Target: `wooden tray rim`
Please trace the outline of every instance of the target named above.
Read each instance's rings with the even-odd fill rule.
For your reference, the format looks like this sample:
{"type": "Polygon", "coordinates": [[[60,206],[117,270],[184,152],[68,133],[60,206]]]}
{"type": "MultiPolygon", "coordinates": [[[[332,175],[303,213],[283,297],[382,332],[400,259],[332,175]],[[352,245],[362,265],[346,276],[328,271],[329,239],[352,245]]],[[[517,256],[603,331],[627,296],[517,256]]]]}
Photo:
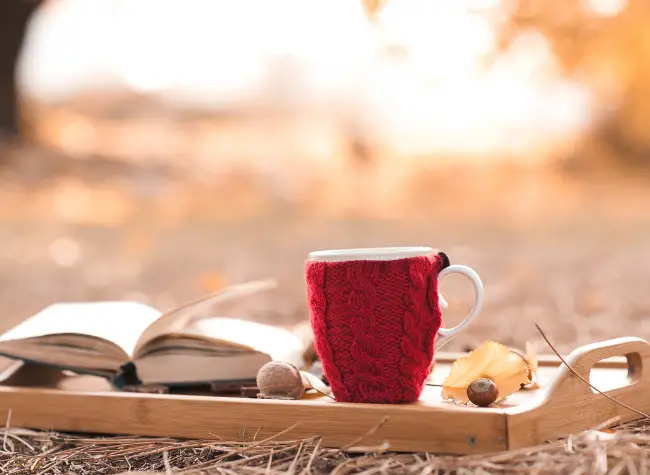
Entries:
{"type": "MultiPolygon", "coordinates": [[[[389,419],[378,435],[369,436],[369,443],[379,444],[384,436],[391,444],[391,450],[458,453],[480,453],[500,451],[532,445],[587,429],[599,422],[615,416],[624,422],[640,416],[595,393],[553,355],[539,355],[539,366],[558,366],[555,376],[530,402],[521,406],[481,408],[451,404],[443,406],[342,403],[321,404],[313,400],[290,401],[210,396],[74,391],[28,387],[0,386],[0,418],[12,416],[12,424],[32,428],[104,434],[136,433],[141,435],[186,438],[207,438],[204,427],[211,414],[218,412],[221,418],[215,421],[215,427],[231,428],[238,424],[245,425],[246,420],[267,421],[275,434],[300,421],[312,422],[323,430],[304,428],[290,431],[289,438],[310,437],[322,432],[324,436],[323,447],[340,447],[372,430],[387,415],[389,419]],[[187,427],[167,421],[169,417],[186,418],[187,427]],[[445,425],[446,441],[434,428],[445,425]],[[400,427],[413,431],[411,438],[401,435],[400,427]],[[63,415],[52,414],[48,407],[56,407],[63,415]],[[105,414],[97,414],[97,407],[109,408],[105,414]],[[448,426],[452,420],[456,427],[448,426]],[[124,427],[124,432],[114,429],[124,427]]],[[[566,359],[572,368],[586,374],[594,367],[631,368],[628,354],[639,354],[639,360],[650,365],[650,345],[643,339],[630,337],[587,345],[572,352],[566,359]]],[[[633,407],[643,407],[643,389],[650,389],[650,375],[639,373],[631,386],[613,390],[610,394],[620,397],[633,407]]],[[[450,362],[467,353],[438,353],[435,361],[450,362]]],[[[650,400],[641,410],[650,412],[650,400]]]]}

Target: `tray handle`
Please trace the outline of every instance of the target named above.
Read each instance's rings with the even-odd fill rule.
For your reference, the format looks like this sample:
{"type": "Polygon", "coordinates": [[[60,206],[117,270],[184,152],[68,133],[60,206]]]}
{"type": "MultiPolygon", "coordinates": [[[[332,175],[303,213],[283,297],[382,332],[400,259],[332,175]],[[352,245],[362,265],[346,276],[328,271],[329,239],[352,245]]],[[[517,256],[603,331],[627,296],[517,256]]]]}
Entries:
{"type": "MultiPolygon", "coordinates": [[[[586,345],[579,348],[570,353],[565,360],[579,375],[604,393],[628,393],[631,385],[644,387],[634,387],[635,392],[644,389],[650,389],[650,377],[643,378],[644,366],[650,369],[650,344],[644,339],[633,337],[624,337],[586,345]],[[598,362],[613,357],[627,357],[628,375],[626,384],[610,390],[605,391],[590,381],[590,371],[598,362]]],[[[564,397],[575,397],[583,400],[590,397],[604,398],[573,374],[565,365],[561,364],[558,374],[549,384],[548,399],[553,399],[553,394],[560,394],[564,397]]]]}
{"type": "MultiPolygon", "coordinates": [[[[508,448],[513,449],[527,447],[590,429],[598,425],[615,418],[621,423],[641,418],[637,412],[650,413],[650,399],[646,395],[650,388],[650,344],[641,338],[625,337],[590,344],[576,349],[565,358],[566,363],[578,374],[616,402],[611,400],[594,390],[561,363],[554,376],[536,396],[527,402],[505,410],[508,430],[508,448]],[[623,381],[617,377],[615,382],[619,383],[616,388],[604,387],[602,381],[590,381],[591,371],[599,362],[614,357],[627,357],[627,378],[623,381]],[[618,402],[635,410],[631,410],[617,403],[618,402]]],[[[614,370],[612,374],[622,374],[614,370]]]]}

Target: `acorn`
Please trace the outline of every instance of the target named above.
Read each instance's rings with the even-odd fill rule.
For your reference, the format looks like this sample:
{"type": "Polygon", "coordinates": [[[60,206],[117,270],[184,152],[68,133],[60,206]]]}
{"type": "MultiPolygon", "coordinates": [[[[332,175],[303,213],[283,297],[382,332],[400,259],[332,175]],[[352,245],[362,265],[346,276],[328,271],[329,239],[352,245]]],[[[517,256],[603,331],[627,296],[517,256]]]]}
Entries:
{"type": "Polygon", "coordinates": [[[467,395],[470,401],[477,406],[482,407],[487,407],[494,403],[497,400],[499,393],[497,386],[492,380],[485,378],[481,378],[473,381],[467,388],[467,395]]]}
{"type": "Polygon", "coordinates": [[[305,387],[302,375],[297,367],[289,363],[275,361],[271,361],[262,366],[258,372],[256,380],[259,391],[258,397],[268,399],[301,399],[305,392],[305,387]]]}

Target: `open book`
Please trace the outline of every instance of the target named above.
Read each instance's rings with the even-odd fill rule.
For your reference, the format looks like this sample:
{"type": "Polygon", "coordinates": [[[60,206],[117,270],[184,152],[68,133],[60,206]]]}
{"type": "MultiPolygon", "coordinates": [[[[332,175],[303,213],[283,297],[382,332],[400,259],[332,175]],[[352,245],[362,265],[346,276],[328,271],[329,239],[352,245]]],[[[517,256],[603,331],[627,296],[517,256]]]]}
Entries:
{"type": "Polygon", "coordinates": [[[52,305],[0,336],[0,355],[13,362],[27,362],[53,366],[80,374],[90,374],[105,377],[118,387],[128,384],[188,385],[254,381],[261,366],[272,360],[288,361],[300,366],[303,347],[303,341],[290,331],[244,319],[219,315],[218,305],[248,297],[252,293],[269,288],[274,284],[269,281],[258,281],[229,287],[218,293],[184,305],[164,314],[149,306],[134,302],[61,303],[52,305]]]}

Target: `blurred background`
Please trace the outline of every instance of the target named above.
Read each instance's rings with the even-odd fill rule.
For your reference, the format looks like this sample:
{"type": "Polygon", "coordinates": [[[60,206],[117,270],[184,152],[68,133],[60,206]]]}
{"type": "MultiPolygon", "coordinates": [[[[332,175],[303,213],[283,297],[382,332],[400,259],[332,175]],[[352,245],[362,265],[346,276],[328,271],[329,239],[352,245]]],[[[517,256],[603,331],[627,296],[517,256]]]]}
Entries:
{"type": "MultiPolygon", "coordinates": [[[[163,310],[231,284],[273,276],[281,287],[258,301],[256,318],[281,325],[304,324],[308,317],[302,267],[308,251],[346,247],[426,245],[445,250],[453,263],[471,265],[483,278],[487,299],[482,317],[446,348],[458,351],[492,338],[513,345],[541,341],[533,325],[537,322],[563,352],[600,339],[629,335],[650,338],[650,238],[650,2],[639,0],[5,0],[0,3],[0,323],[3,330],[56,301],[127,299],[142,301],[163,310]]],[[[470,284],[452,276],[443,288],[451,306],[444,315],[449,326],[461,320],[473,303],[470,284]]]]}

